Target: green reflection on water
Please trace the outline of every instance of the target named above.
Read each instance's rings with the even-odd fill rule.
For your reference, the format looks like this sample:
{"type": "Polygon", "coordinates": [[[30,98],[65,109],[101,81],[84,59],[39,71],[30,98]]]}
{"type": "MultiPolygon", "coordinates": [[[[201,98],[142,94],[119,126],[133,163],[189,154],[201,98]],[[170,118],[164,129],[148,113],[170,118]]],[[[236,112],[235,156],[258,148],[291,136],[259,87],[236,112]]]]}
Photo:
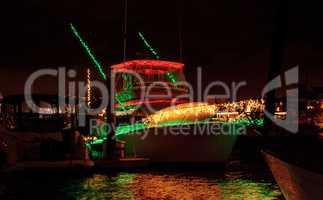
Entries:
{"type": "Polygon", "coordinates": [[[193,199],[236,200],[246,199],[251,200],[276,200],[282,195],[276,185],[268,181],[257,181],[246,179],[228,179],[208,178],[204,176],[189,176],[181,174],[173,174],[125,173],[120,173],[113,176],[103,175],[98,174],[87,178],[70,182],[64,186],[63,192],[72,199],[88,200],[91,199],[120,199],[124,200],[145,199],[169,199],[180,200],[185,199],[189,200],[193,199]]]}
{"type": "Polygon", "coordinates": [[[132,199],[133,195],[132,191],[127,188],[126,185],[131,183],[136,175],[127,173],[121,173],[116,176],[99,175],[99,174],[94,175],[81,180],[78,180],[71,182],[67,185],[65,185],[62,192],[66,193],[67,195],[73,199],[81,200],[108,199],[112,199],[110,200],[117,199],[115,200],[124,199],[132,199]]]}

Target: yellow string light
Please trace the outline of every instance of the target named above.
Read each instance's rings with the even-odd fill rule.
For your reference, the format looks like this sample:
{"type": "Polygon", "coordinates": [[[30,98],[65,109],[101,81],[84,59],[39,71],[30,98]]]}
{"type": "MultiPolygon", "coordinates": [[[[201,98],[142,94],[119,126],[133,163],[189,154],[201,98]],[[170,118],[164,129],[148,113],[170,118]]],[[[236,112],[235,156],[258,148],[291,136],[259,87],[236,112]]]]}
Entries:
{"type": "Polygon", "coordinates": [[[91,72],[90,68],[87,68],[87,103],[90,108],[91,104],[91,100],[92,102],[91,95],[91,91],[92,93],[91,88],[91,72]]]}
{"type": "Polygon", "coordinates": [[[215,115],[218,110],[216,105],[210,105],[203,103],[189,103],[187,104],[183,104],[169,108],[166,108],[157,112],[154,114],[147,117],[144,121],[146,124],[150,125],[154,125],[167,122],[178,121],[196,121],[203,120],[215,115]]]}
{"type": "Polygon", "coordinates": [[[206,103],[188,103],[166,108],[159,111],[154,114],[150,115],[144,119],[144,123],[145,123],[149,126],[154,126],[166,122],[183,121],[187,122],[204,120],[212,118],[217,116],[217,114],[226,115],[226,114],[232,118],[238,118],[245,115],[245,113],[249,113],[258,111],[263,113],[264,107],[264,100],[255,100],[249,99],[251,100],[245,100],[237,102],[233,102],[220,104],[216,104],[210,105],[206,103]]]}

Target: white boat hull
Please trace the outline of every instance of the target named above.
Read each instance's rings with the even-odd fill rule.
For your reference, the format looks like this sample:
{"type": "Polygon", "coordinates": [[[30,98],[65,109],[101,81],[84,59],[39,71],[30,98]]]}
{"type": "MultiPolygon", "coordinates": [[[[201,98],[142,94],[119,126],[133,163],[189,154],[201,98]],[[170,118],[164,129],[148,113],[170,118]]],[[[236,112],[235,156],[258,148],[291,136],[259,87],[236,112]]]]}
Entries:
{"type": "Polygon", "coordinates": [[[309,171],[288,163],[274,156],[267,152],[263,152],[264,157],[270,168],[284,196],[288,200],[321,200],[323,195],[323,175],[319,174],[309,171]]]}
{"type": "Polygon", "coordinates": [[[149,158],[151,162],[179,163],[183,162],[220,163],[225,163],[229,158],[237,138],[237,135],[209,134],[210,133],[206,127],[206,125],[199,126],[198,131],[194,130],[194,126],[175,126],[152,129],[147,129],[145,134],[141,132],[139,133],[131,134],[118,138],[126,142],[125,147],[127,156],[133,156],[149,158]]]}

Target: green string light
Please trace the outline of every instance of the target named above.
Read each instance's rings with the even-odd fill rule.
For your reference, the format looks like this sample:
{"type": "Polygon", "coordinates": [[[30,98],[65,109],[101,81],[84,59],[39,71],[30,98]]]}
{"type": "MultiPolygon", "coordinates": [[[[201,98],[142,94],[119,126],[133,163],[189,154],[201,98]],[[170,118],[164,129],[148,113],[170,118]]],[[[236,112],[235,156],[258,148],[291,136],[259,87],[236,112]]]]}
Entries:
{"type": "Polygon", "coordinates": [[[115,93],[115,97],[116,101],[120,104],[121,109],[124,111],[131,109],[130,107],[124,106],[125,103],[130,100],[134,99],[135,95],[135,94],[133,90],[132,76],[128,74],[122,74],[123,81],[125,82],[124,87],[122,91],[118,92],[115,93]]]}
{"type": "Polygon", "coordinates": [[[160,58],[158,54],[152,47],[145,38],[143,34],[140,32],[138,32],[138,34],[140,38],[143,42],[148,50],[153,54],[153,57],[154,55],[156,59],[159,60],[160,58]]]}
{"type": "Polygon", "coordinates": [[[70,23],[70,27],[73,33],[77,38],[88,55],[94,63],[95,65],[98,69],[103,79],[106,80],[107,78],[101,65],[97,60],[93,53],[91,51],[89,47],[82,38],[72,23],[70,23]]]}
{"type": "Polygon", "coordinates": [[[169,81],[173,83],[176,83],[177,82],[177,78],[176,77],[173,73],[167,72],[166,75],[169,81]]]}
{"type": "Polygon", "coordinates": [[[116,131],[116,135],[117,137],[121,137],[129,134],[149,128],[158,128],[174,126],[189,125],[206,125],[212,123],[218,123],[235,126],[239,126],[252,127],[254,124],[258,127],[262,127],[264,126],[263,121],[263,119],[255,119],[255,124],[251,123],[248,119],[240,119],[238,120],[229,122],[215,121],[206,120],[194,121],[178,121],[166,122],[152,126],[148,126],[148,125],[142,122],[137,122],[133,124],[121,125],[117,126],[116,131]]]}
{"type": "Polygon", "coordinates": [[[115,94],[115,98],[117,99],[118,103],[124,104],[125,102],[134,98],[134,94],[133,91],[127,90],[120,92],[115,94]]]}
{"type": "MultiPolygon", "coordinates": [[[[70,27],[73,33],[77,38],[88,55],[94,63],[98,70],[104,80],[107,80],[106,74],[104,73],[103,68],[100,63],[99,63],[89,47],[82,38],[79,33],[76,29],[72,23],[70,23],[70,27]]],[[[116,101],[120,104],[121,109],[124,111],[126,111],[126,107],[124,105],[124,99],[126,98],[124,94],[120,95],[117,93],[116,92],[115,97],[116,101]]]]}
{"type": "MultiPolygon", "coordinates": [[[[138,34],[140,38],[143,42],[148,50],[152,53],[153,57],[154,55],[157,60],[161,59],[160,58],[160,56],[158,54],[152,47],[144,36],[141,32],[138,32],[138,34]]],[[[166,75],[169,81],[176,84],[177,80],[176,76],[172,73],[168,72],[167,74],[166,72],[166,75]]]]}

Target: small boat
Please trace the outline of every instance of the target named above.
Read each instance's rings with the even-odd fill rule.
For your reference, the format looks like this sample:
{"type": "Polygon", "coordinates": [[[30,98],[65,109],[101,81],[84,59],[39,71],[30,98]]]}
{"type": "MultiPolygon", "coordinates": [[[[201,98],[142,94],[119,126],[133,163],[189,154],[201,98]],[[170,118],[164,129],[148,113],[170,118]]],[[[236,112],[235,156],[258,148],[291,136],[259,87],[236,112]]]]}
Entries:
{"type": "Polygon", "coordinates": [[[38,107],[37,111],[30,109],[25,100],[25,96],[21,95],[5,96],[2,101],[1,112],[2,119],[0,127],[0,155],[3,161],[2,163],[5,167],[15,169],[20,168],[44,168],[67,167],[83,165],[84,166],[92,164],[86,158],[87,152],[80,135],[76,128],[76,119],[74,115],[75,109],[72,105],[68,105],[63,109],[58,107],[59,97],[50,95],[33,94],[32,99],[38,107]]]}

